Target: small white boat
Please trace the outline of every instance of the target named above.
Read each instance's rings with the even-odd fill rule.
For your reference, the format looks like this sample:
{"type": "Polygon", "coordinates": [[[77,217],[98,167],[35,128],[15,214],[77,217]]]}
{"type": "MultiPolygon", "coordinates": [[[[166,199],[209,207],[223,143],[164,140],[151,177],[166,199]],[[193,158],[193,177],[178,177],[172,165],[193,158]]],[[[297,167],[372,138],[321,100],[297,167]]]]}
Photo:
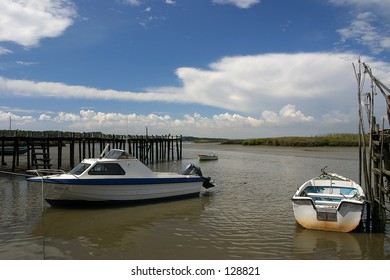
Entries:
{"type": "Polygon", "coordinates": [[[210,178],[203,177],[200,168],[190,163],[182,174],[167,172],[154,172],[141,162],[123,150],[116,149],[112,149],[103,157],[91,159],[85,159],[68,173],[52,174],[47,175],[48,169],[33,170],[38,176],[28,178],[27,181],[42,184],[44,192],[44,199],[51,205],[73,205],[120,204],[142,202],[198,196],[203,188],[209,188],[214,186],[210,178]]]}
{"type": "Polygon", "coordinates": [[[218,160],[218,156],[214,153],[212,154],[198,154],[198,160],[201,161],[216,160],[218,160]]]}
{"type": "Polygon", "coordinates": [[[310,229],[345,232],[349,232],[355,229],[360,224],[365,202],[365,195],[361,186],[355,182],[349,179],[334,173],[326,173],[323,168],[320,176],[307,181],[296,191],[292,198],[293,210],[296,221],[303,227],[310,229]]]}

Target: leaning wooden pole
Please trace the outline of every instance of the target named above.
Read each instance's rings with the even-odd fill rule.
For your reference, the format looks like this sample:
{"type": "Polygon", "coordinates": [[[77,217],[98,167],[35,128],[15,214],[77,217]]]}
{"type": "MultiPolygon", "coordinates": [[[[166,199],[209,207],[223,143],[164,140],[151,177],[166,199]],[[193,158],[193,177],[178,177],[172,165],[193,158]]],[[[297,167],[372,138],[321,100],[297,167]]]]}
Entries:
{"type": "Polygon", "coordinates": [[[366,193],[368,201],[371,205],[368,209],[367,217],[372,220],[378,221],[381,228],[382,222],[386,220],[386,211],[390,211],[390,208],[386,206],[390,201],[390,148],[389,150],[390,137],[389,130],[385,131],[384,117],[382,121],[382,127],[380,128],[375,119],[374,112],[374,96],[375,98],[378,88],[385,99],[387,110],[387,119],[390,125],[390,89],[386,86],[372,74],[371,68],[365,63],[361,64],[359,59],[359,71],[354,70],[358,83],[359,121],[359,135],[364,134],[363,117],[361,109],[362,103],[361,98],[361,94],[364,83],[364,79],[361,78],[362,68],[371,80],[370,84],[371,88],[370,94],[367,94],[367,100],[366,107],[368,119],[370,141],[369,146],[369,159],[365,156],[366,146],[364,142],[360,151],[362,157],[359,156],[359,164],[364,167],[364,175],[366,183],[366,193]],[[386,195],[389,199],[387,202],[386,195]]]}
{"type": "Polygon", "coordinates": [[[358,88],[357,94],[358,100],[358,106],[359,128],[359,184],[363,187],[362,180],[364,179],[364,185],[365,191],[367,195],[367,199],[369,203],[369,207],[367,207],[367,218],[369,219],[371,218],[372,202],[371,186],[370,181],[369,172],[367,164],[367,146],[365,138],[365,134],[364,123],[362,108],[362,101],[361,94],[362,80],[361,73],[362,75],[360,60],[359,61],[359,68],[357,72],[354,64],[353,66],[355,71],[355,75],[357,80],[358,88]],[[363,179],[362,178],[363,175],[363,179]]]}

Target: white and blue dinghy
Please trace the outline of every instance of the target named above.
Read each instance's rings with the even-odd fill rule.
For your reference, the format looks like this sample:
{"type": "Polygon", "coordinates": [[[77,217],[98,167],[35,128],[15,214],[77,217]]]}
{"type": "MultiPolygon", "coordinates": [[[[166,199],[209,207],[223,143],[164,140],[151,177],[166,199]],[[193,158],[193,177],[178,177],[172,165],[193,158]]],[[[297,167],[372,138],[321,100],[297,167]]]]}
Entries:
{"type": "Polygon", "coordinates": [[[115,149],[111,149],[106,155],[99,158],[85,159],[70,171],[66,173],[63,171],[57,174],[47,173],[53,170],[41,169],[33,170],[38,176],[27,178],[27,181],[42,184],[44,198],[51,206],[84,205],[118,204],[141,203],[162,200],[199,196],[201,191],[214,186],[210,177],[203,177],[200,168],[190,163],[182,174],[169,172],[154,172],[137,159],[123,150],[115,149]]]}
{"type": "Polygon", "coordinates": [[[322,174],[318,177],[309,180],[300,186],[292,198],[293,209],[295,218],[298,224],[305,228],[309,229],[344,232],[349,232],[355,229],[360,224],[365,202],[365,195],[361,186],[355,182],[349,179],[334,173],[327,173],[322,168],[322,174]]]}

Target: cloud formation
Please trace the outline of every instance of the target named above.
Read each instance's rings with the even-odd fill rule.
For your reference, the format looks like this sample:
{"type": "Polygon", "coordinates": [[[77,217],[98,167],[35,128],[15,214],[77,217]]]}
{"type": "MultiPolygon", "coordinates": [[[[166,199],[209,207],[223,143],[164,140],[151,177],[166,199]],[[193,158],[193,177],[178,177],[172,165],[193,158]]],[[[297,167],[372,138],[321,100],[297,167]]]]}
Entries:
{"type": "Polygon", "coordinates": [[[306,116],[301,112],[296,110],[295,106],[289,104],[284,107],[278,112],[266,111],[259,118],[247,117],[237,114],[231,114],[227,113],[215,115],[209,117],[203,116],[197,113],[183,115],[181,119],[177,118],[173,118],[167,114],[151,114],[145,115],[96,112],[93,110],[81,110],[78,114],[66,112],[61,112],[55,113],[51,112],[41,113],[35,117],[28,114],[24,116],[14,113],[0,111],[0,126],[6,127],[11,119],[14,126],[20,129],[33,130],[39,130],[43,122],[45,126],[48,129],[58,130],[61,126],[61,130],[76,131],[99,131],[110,133],[125,134],[127,129],[130,134],[143,133],[144,128],[147,127],[155,134],[162,134],[173,133],[189,135],[198,135],[210,137],[215,137],[215,131],[219,131],[220,137],[237,138],[239,134],[236,133],[243,130],[251,130],[255,128],[282,126],[293,126],[302,123],[311,123],[315,124],[316,120],[310,116],[306,116]]]}
{"type": "Polygon", "coordinates": [[[275,53],[262,55],[226,57],[210,65],[210,70],[187,68],[179,68],[176,73],[183,83],[183,91],[189,98],[198,100],[204,104],[213,105],[221,108],[249,113],[258,112],[259,108],[265,109],[273,104],[284,105],[288,103],[294,104],[297,100],[310,102],[315,99],[329,100],[329,107],[336,103],[336,98],[338,103],[345,101],[344,95],[353,90],[354,82],[348,74],[352,71],[351,62],[357,59],[352,54],[332,53],[311,53],[279,54],[275,53]],[[341,76],[344,82],[338,84],[341,76]]]}
{"type": "MultiPolygon", "coordinates": [[[[200,129],[204,134],[219,132],[221,136],[230,137],[233,129],[242,131],[251,128],[252,135],[258,132],[252,128],[270,129],[268,135],[275,133],[275,127],[281,128],[278,133],[290,134],[287,130],[303,124],[308,128],[313,128],[321,124],[321,129],[326,130],[327,125],[331,129],[345,131],[350,127],[355,127],[353,115],[356,108],[356,84],[351,64],[357,61],[359,54],[347,52],[328,52],[272,53],[248,55],[227,56],[212,62],[207,67],[199,68],[189,66],[177,68],[175,73],[181,86],[169,86],[149,88],[142,90],[118,90],[114,88],[105,89],[48,81],[37,81],[25,79],[13,79],[0,76],[0,96],[26,100],[31,99],[40,99],[57,102],[62,99],[87,100],[104,100],[111,103],[130,102],[156,102],[206,105],[207,109],[216,108],[225,113],[214,114],[194,112],[174,117],[168,113],[160,114],[132,114],[128,115],[84,109],[77,112],[23,112],[17,109],[0,107],[0,122],[6,126],[10,118],[22,128],[40,127],[43,121],[54,129],[61,127],[67,130],[103,130],[111,131],[115,126],[120,134],[129,123],[138,129],[148,126],[161,130],[173,131],[177,130],[184,134],[193,134],[194,129],[200,129]]],[[[0,41],[15,43],[27,48],[37,46],[43,38],[60,36],[70,26],[77,15],[76,7],[71,0],[5,0],[0,2],[0,41]]],[[[337,30],[343,43],[352,42],[366,46],[375,54],[390,50],[390,37],[386,35],[386,29],[380,27],[373,11],[365,1],[357,0],[328,0],[335,5],[349,5],[355,7],[350,24],[337,30]]],[[[386,84],[390,84],[390,64],[365,56],[363,60],[375,69],[375,74],[386,84]]],[[[233,5],[241,9],[247,9],[261,3],[261,0],[209,0],[215,4],[222,5],[233,5]]],[[[380,13],[383,17],[389,10],[388,0],[373,0],[370,4],[382,8],[380,13]]],[[[147,2],[139,0],[123,0],[116,2],[134,7],[144,6],[147,2]]],[[[152,10],[149,6],[141,9],[144,14],[148,16],[148,21],[156,19],[150,15],[152,10]]],[[[18,66],[26,66],[39,63],[30,61],[16,60],[18,66]]],[[[9,54],[13,52],[0,46],[0,55],[9,54]]],[[[176,1],[166,0],[165,4],[174,5],[176,1]]]]}
{"type": "Polygon", "coordinates": [[[252,7],[252,6],[260,3],[262,1],[260,0],[211,0],[216,4],[229,4],[234,5],[240,8],[246,9],[252,7]]]}
{"type": "MultiPolygon", "coordinates": [[[[219,108],[228,112],[210,116],[197,113],[184,115],[180,120],[167,114],[132,115],[128,116],[112,113],[82,110],[77,114],[67,112],[53,113],[42,113],[37,117],[30,116],[29,121],[43,121],[61,124],[71,130],[84,128],[94,130],[110,129],[117,127],[123,130],[129,117],[133,124],[142,127],[149,125],[157,127],[185,130],[189,128],[201,128],[204,133],[208,129],[229,135],[229,128],[267,128],[274,126],[292,129],[295,124],[317,125],[321,122],[321,129],[327,126],[344,131],[356,126],[352,124],[356,119],[356,95],[357,84],[354,76],[352,64],[357,61],[358,56],[348,53],[300,53],[292,54],[275,53],[259,55],[226,57],[209,65],[208,69],[185,67],[178,68],[176,73],[182,84],[182,87],[165,87],[150,89],[139,92],[104,89],[51,82],[39,82],[28,80],[14,80],[0,77],[0,94],[24,99],[33,98],[57,99],[96,100],[104,100],[112,102],[155,102],[200,104],[219,108]]],[[[390,64],[365,57],[361,59],[375,69],[375,75],[386,84],[390,84],[390,64]]],[[[278,133],[287,133],[283,129],[278,133]]]]}
{"type": "Polygon", "coordinates": [[[385,51],[390,51],[390,34],[388,30],[390,11],[389,0],[373,0],[369,1],[361,0],[329,0],[329,2],[336,5],[353,7],[351,13],[352,19],[349,25],[337,30],[341,37],[341,43],[352,42],[367,47],[373,55],[378,55],[385,51]]]}
{"type": "Polygon", "coordinates": [[[73,18],[76,14],[75,6],[71,0],[21,0],[17,1],[9,0],[2,0],[0,3],[0,41],[6,41],[15,43],[25,47],[33,47],[39,44],[40,40],[44,38],[57,37],[61,35],[69,26],[73,24],[73,18]]]}
{"type": "Polygon", "coordinates": [[[358,14],[348,27],[337,30],[337,31],[341,36],[343,42],[346,42],[348,40],[353,40],[360,44],[368,47],[374,54],[378,54],[386,50],[390,50],[390,36],[384,36],[385,32],[381,31],[377,29],[377,25],[372,24],[376,21],[376,17],[370,12],[365,12],[358,14]]]}
{"type": "MultiPolygon", "coordinates": [[[[173,103],[196,103],[247,114],[256,114],[277,106],[281,108],[288,104],[305,104],[309,106],[315,102],[324,101],[321,111],[324,113],[347,106],[351,103],[351,96],[356,89],[351,63],[357,60],[357,55],[342,53],[314,53],[276,54],[226,57],[211,64],[208,69],[200,69],[189,67],[182,67],[177,69],[176,73],[182,84],[182,87],[167,87],[147,89],[141,92],[122,91],[73,85],[55,82],[39,82],[28,80],[14,80],[0,77],[0,93],[5,95],[28,98],[85,99],[121,101],[152,102],[158,101],[173,103]]],[[[373,63],[383,77],[389,77],[383,73],[389,72],[390,65],[383,63],[379,64],[374,61],[366,61],[373,63]]]]}

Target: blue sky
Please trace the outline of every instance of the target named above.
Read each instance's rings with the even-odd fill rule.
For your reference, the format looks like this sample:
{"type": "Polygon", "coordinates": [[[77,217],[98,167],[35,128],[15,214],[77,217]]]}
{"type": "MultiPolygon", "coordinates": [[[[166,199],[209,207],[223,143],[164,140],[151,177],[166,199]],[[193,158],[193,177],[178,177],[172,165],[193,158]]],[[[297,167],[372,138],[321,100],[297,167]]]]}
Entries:
{"type": "MultiPolygon", "coordinates": [[[[357,133],[357,86],[352,65],[360,58],[372,68],[375,76],[390,87],[390,0],[134,0],[17,0],[1,0],[0,5],[0,129],[8,129],[11,121],[12,129],[29,130],[100,131],[105,133],[130,134],[144,134],[147,126],[149,134],[167,134],[206,137],[245,138],[285,136],[307,136],[346,132],[357,133]]],[[[385,104],[382,96],[377,96],[377,114],[384,116],[385,104]]]]}

